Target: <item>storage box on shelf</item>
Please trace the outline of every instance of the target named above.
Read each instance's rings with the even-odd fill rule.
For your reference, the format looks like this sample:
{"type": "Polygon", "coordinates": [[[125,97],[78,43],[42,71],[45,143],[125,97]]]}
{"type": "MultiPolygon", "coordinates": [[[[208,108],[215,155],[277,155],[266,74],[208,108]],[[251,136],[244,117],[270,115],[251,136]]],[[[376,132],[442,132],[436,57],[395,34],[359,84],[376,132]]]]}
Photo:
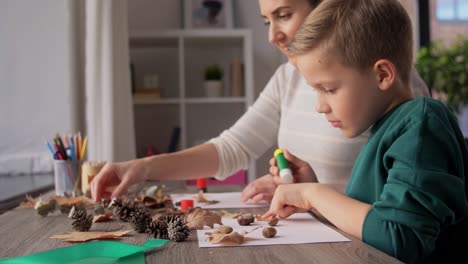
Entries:
{"type": "MultiPolygon", "coordinates": [[[[246,29],[210,29],[206,30],[179,30],[130,32],[130,57],[134,66],[136,90],[143,85],[144,76],[158,75],[160,98],[139,95],[134,97],[134,104],[137,151],[139,156],[144,156],[145,147],[151,145],[163,152],[167,151],[172,132],[176,126],[181,130],[179,149],[187,148],[216,136],[229,127],[242,115],[253,102],[254,98],[253,83],[253,63],[251,31],[246,29]],[[221,66],[223,73],[223,90],[220,96],[208,96],[204,88],[205,72],[207,66],[215,64],[221,66]]],[[[247,173],[249,182],[255,179],[255,163],[251,162],[247,173]]],[[[245,173],[236,173],[237,177],[245,179],[245,173]]]]}

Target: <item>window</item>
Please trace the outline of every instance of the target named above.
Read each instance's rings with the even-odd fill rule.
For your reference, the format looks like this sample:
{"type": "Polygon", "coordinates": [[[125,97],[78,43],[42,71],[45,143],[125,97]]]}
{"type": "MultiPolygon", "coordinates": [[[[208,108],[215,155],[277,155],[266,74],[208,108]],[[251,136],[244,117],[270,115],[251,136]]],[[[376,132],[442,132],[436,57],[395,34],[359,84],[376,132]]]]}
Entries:
{"type": "Polygon", "coordinates": [[[464,22],[468,22],[468,0],[437,0],[436,9],[436,13],[437,19],[441,21],[464,22]]]}

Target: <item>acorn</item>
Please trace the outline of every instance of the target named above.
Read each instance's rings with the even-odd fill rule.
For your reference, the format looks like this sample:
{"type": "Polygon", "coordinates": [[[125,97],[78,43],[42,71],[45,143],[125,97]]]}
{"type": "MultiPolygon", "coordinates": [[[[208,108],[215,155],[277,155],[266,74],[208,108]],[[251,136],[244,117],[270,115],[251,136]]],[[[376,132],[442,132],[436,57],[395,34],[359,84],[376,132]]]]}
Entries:
{"type": "Polygon", "coordinates": [[[276,226],[278,224],[279,220],[278,218],[274,217],[272,218],[268,221],[268,225],[272,226],[276,226]]]}
{"type": "Polygon", "coordinates": [[[266,238],[272,238],[276,235],[277,231],[275,228],[271,227],[265,227],[262,231],[262,235],[266,238]]]}
{"type": "Polygon", "coordinates": [[[238,224],[242,226],[246,226],[249,225],[255,221],[255,216],[254,218],[253,214],[248,213],[246,214],[241,214],[241,215],[237,217],[238,224]]]}

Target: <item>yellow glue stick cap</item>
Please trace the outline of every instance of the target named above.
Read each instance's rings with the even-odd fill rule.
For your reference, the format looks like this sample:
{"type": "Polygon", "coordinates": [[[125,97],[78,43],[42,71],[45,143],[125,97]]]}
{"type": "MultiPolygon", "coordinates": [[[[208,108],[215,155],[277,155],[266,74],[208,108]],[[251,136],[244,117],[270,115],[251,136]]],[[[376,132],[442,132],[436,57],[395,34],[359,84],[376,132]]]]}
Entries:
{"type": "Polygon", "coordinates": [[[275,150],[274,153],[274,157],[276,157],[278,155],[283,153],[283,150],[280,148],[279,148],[275,150]]]}

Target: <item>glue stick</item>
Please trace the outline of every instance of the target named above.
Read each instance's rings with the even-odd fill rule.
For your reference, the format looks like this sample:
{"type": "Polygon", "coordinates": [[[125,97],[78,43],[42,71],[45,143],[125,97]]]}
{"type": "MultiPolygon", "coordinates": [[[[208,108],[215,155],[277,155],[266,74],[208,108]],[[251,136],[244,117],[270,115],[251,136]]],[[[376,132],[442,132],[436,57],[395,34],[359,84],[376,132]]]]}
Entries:
{"type": "Polygon", "coordinates": [[[288,184],[293,182],[293,179],[292,172],[289,167],[289,163],[288,162],[284,156],[283,151],[282,149],[276,149],[274,153],[274,156],[276,160],[277,165],[280,171],[279,172],[281,180],[284,183],[288,183],[288,184]]]}

